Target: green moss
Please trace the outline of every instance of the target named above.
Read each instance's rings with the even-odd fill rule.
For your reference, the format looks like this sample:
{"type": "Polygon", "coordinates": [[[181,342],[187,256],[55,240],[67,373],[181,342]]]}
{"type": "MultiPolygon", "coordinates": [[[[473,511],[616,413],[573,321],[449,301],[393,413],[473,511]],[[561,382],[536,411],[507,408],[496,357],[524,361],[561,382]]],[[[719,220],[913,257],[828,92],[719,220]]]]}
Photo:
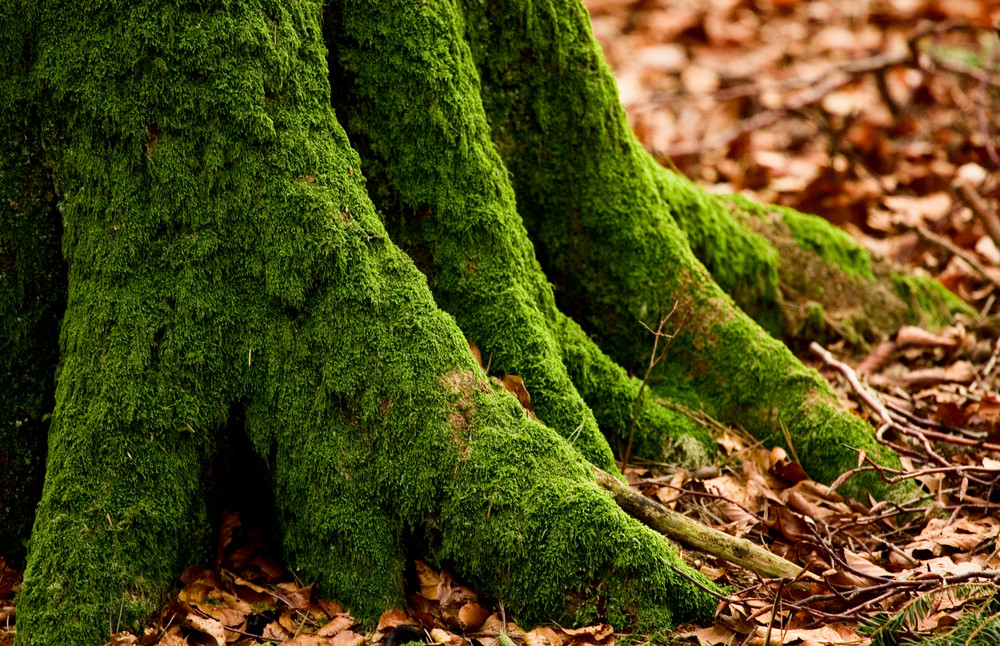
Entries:
{"type": "Polygon", "coordinates": [[[862,246],[847,233],[819,217],[805,214],[790,208],[770,205],[760,205],[739,195],[730,195],[726,197],[739,209],[758,218],[765,218],[772,213],[778,215],[791,232],[797,244],[804,250],[813,252],[840,269],[850,277],[861,277],[871,280],[875,279],[869,254],[862,246]]]}
{"type": "MultiPolygon", "coordinates": [[[[608,470],[616,468],[597,429],[619,448],[629,432],[638,386],[577,327],[556,309],[552,290],[537,261],[518,214],[508,174],[493,143],[480,99],[477,76],[470,52],[462,40],[460,15],[441,9],[408,10],[390,3],[381,3],[377,20],[359,11],[334,12],[328,24],[333,74],[347,91],[334,95],[337,108],[347,119],[350,137],[362,149],[366,170],[392,238],[420,262],[440,306],[455,316],[461,328],[476,344],[493,374],[516,374],[524,379],[538,418],[567,437],[591,461],[608,470]],[[414,94],[432,98],[420,109],[412,109],[414,94]]],[[[694,432],[704,446],[711,445],[705,433],[677,414],[649,403],[642,407],[641,450],[650,457],[662,457],[666,440],[694,432]]],[[[689,460],[705,459],[707,448],[689,460]]]]}
{"type": "Polygon", "coordinates": [[[706,430],[679,412],[656,403],[648,388],[643,394],[638,411],[634,408],[643,383],[639,379],[629,378],[623,369],[598,350],[594,343],[576,323],[567,317],[561,316],[556,331],[562,350],[565,364],[575,386],[593,411],[609,441],[620,456],[624,455],[631,434],[631,455],[693,467],[708,463],[715,455],[715,443],[706,430]]]}
{"type": "Polygon", "coordinates": [[[349,5],[329,17],[331,63],[345,92],[335,94],[338,110],[343,114],[352,140],[365,152],[365,166],[392,237],[421,262],[438,304],[454,316],[465,334],[476,344],[493,374],[521,376],[531,394],[533,409],[546,424],[575,439],[574,445],[586,458],[605,469],[614,470],[613,458],[593,416],[566,373],[559,346],[549,328],[555,313],[554,297],[520,221],[506,171],[492,141],[479,96],[475,67],[462,37],[460,16],[453,7],[384,3],[349,5]]]}
{"type": "Polygon", "coordinates": [[[779,252],[766,238],[755,232],[740,219],[740,215],[724,197],[711,194],[684,177],[664,168],[648,156],[647,163],[658,190],[659,198],[668,205],[670,214],[686,236],[692,252],[711,274],[713,279],[736,303],[739,307],[773,335],[778,336],[784,331],[780,305],[779,275],[780,261],[779,252]]]}
{"type": "MultiPolygon", "coordinates": [[[[511,170],[520,211],[548,275],[556,281],[559,307],[581,324],[612,357],[639,374],[648,360],[650,345],[645,326],[653,328],[677,305],[677,316],[667,326],[681,331],[658,378],[657,391],[694,409],[703,409],[725,422],[741,424],[763,441],[781,442],[780,424],[785,423],[794,443],[834,448],[799,453],[807,469],[828,481],[857,462],[855,452],[838,444],[842,437],[856,439],[891,466],[895,457],[875,445],[871,430],[862,421],[837,408],[827,385],[816,373],[806,370],[787,349],[747,318],[715,284],[686,244],[693,234],[680,230],[678,220],[697,222],[707,212],[708,232],[694,242],[707,248],[707,239],[723,231],[713,255],[721,266],[728,244],[740,250],[761,242],[727,222],[716,200],[655,166],[632,135],[618,101],[612,77],[591,34],[585,11],[567,0],[510,0],[492,3],[465,2],[467,34],[480,71],[485,107],[502,157],[511,170]],[[818,410],[833,417],[821,423],[818,410]]],[[[752,275],[749,291],[774,297],[774,252],[764,253],[760,264],[738,267],[733,275],[752,275]]],[[[795,221],[793,225],[807,243],[822,246],[813,237],[822,227],[795,221]]],[[[874,486],[875,495],[889,494],[885,487],[874,486]]],[[[856,270],[862,261],[847,253],[856,270]]]]}
{"type": "Polygon", "coordinates": [[[22,566],[35,507],[39,499],[44,472],[45,438],[53,402],[54,379],[58,354],[58,327],[65,304],[65,271],[59,249],[61,217],[55,207],[50,173],[42,157],[38,135],[39,120],[32,102],[32,91],[26,75],[34,55],[30,7],[9,1],[0,8],[0,98],[0,393],[0,446],[9,447],[0,452],[0,540],[0,553],[11,563],[22,566]]]}
{"type": "MultiPolygon", "coordinates": [[[[123,626],[136,628],[157,608],[183,567],[209,554],[215,452],[240,407],[251,446],[268,470],[285,557],[292,567],[370,625],[386,607],[403,604],[402,565],[409,554],[428,554],[509,607],[521,621],[611,619],[617,627],[664,625],[712,613],[715,601],[680,575],[695,576],[667,540],[627,517],[595,483],[581,454],[553,430],[528,418],[518,401],[482,374],[453,318],[440,310],[414,263],[390,241],[367,192],[358,157],[333,113],[317,2],[233,2],[205,8],[153,1],[96,7],[68,1],[47,4],[40,20],[35,76],[47,96],[40,108],[52,117],[45,134],[61,201],[69,291],[45,485],[18,607],[18,644],[91,644],[106,641],[107,618],[121,612],[123,626]]],[[[391,35],[394,17],[374,2],[360,7],[357,19],[391,35]]],[[[475,205],[474,185],[451,187],[475,205]]],[[[532,292],[514,285],[517,299],[532,292]]]]}
{"type": "Polygon", "coordinates": [[[976,311],[938,282],[930,278],[912,274],[896,274],[890,275],[900,297],[908,304],[912,319],[931,330],[937,330],[951,324],[953,315],[960,314],[975,317],[976,311]]]}

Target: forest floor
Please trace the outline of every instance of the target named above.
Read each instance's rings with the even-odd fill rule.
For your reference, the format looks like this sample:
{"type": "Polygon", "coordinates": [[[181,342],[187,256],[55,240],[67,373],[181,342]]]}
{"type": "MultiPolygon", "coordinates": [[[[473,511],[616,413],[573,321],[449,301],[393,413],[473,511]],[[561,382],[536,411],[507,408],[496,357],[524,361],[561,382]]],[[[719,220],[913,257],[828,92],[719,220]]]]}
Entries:
{"type": "MultiPolygon", "coordinates": [[[[847,407],[870,419],[882,439],[903,454],[904,472],[882,473],[884,479],[916,478],[926,493],[907,505],[845,501],[829,488],[808,479],[793,455],[761,448],[737,428],[714,427],[724,461],[694,473],[663,464],[634,462],[625,472],[633,488],[703,523],[759,543],[815,574],[810,582],[765,580],[737,566],[685,550],[687,561],[726,589],[713,622],[658,636],[622,634],[605,625],[569,630],[550,625],[526,632],[508,620],[502,606],[421,563],[414,564],[420,589],[412,591],[407,610],[386,612],[374,633],[364,634],[337,603],[318,599],[316,587],[296,580],[236,514],[227,514],[222,525],[216,569],[188,568],[180,592],[142,636],[109,629],[113,646],[282,643],[298,646],[355,646],[427,641],[446,646],[608,646],[675,640],[700,646],[946,643],[992,646],[1000,642],[1000,331],[1000,41],[994,27],[1000,17],[1000,0],[586,0],[636,134],[656,157],[714,191],[732,192],[822,215],[855,235],[869,249],[938,279],[982,314],[939,331],[911,327],[860,354],[836,343],[801,357],[829,377],[847,407]]],[[[13,642],[14,599],[21,575],[0,561],[0,646],[13,642]]],[[[861,454],[858,469],[872,469],[861,454]]]]}

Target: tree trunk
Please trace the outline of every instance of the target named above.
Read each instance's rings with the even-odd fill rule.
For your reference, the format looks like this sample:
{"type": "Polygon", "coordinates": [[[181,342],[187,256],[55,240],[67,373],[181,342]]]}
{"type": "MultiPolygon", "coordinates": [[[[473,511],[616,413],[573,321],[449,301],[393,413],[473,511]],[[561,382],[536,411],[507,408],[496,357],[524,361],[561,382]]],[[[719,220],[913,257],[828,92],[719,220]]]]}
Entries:
{"type": "MultiPolygon", "coordinates": [[[[677,304],[683,324],[653,381],[656,394],[744,426],[764,441],[783,443],[783,426],[810,473],[828,482],[855,463],[854,446],[888,465],[898,464],[861,421],[837,407],[829,386],[739,310],[690,251],[689,239],[722,283],[763,322],[790,328],[777,285],[785,265],[765,235],[772,227],[825,262],[847,258],[837,271],[885,290],[856,246],[813,219],[710,196],[654,164],[631,136],[581,5],[575,1],[401,2],[286,0],[172,3],[7,2],[0,10],[4,84],[0,106],[3,218],[0,230],[0,368],[15,408],[0,410],[3,446],[30,446],[24,457],[2,454],[26,491],[0,495],[5,550],[15,555],[31,516],[50,408],[44,480],[18,606],[18,644],[90,644],[105,641],[109,615],[136,628],[156,610],[184,566],[208,557],[219,507],[243,482],[230,483],[232,444],[247,444],[289,564],[367,623],[403,601],[403,567],[413,555],[434,560],[503,602],[525,623],[610,621],[616,628],[657,628],[711,613],[715,604],[665,539],[627,516],[595,482],[589,463],[616,473],[612,449],[702,463],[713,455],[706,429],[642,392],[641,378],[653,341],[649,334],[677,304]],[[491,376],[520,375],[531,394],[530,413],[491,376]],[[466,338],[480,347],[488,376],[470,352],[466,338]]],[[[896,496],[875,479],[857,478],[840,491],[896,496]]],[[[900,297],[895,326],[919,312],[900,297]]]]}

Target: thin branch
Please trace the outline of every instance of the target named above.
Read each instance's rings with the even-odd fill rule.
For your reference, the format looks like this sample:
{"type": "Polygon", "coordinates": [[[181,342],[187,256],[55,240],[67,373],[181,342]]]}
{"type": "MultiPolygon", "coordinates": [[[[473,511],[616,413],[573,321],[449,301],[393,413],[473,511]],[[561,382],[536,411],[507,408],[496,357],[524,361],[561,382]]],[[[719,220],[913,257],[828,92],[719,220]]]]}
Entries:
{"type": "Polygon", "coordinates": [[[663,334],[663,328],[679,307],[679,303],[675,302],[671,310],[666,316],[661,318],[655,332],[643,323],[641,325],[654,334],[654,342],[649,364],[641,384],[633,406],[633,412],[630,430],[626,446],[622,458],[621,470],[624,472],[629,462],[635,433],[638,423],[638,419],[644,393],[655,368],[666,356],[675,337],[680,331],[686,321],[687,311],[673,334],[663,334]],[[667,340],[662,352],[658,350],[661,337],[667,340]]]}
{"type": "Polygon", "coordinates": [[[625,512],[651,528],[691,548],[713,555],[741,566],[766,578],[795,578],[803,575],[802,568],[745,539],[735,537],[701,524],[656,502],[634,491],[625,483],[595,466],[591,465],[597,484],[611,493],[618,504],[625,512]]]}
{"type": "Polygon", "coordinates": [[[980,196],[971,183],[966,180],[960,180],[956,186],[956,193],[983,225],[987,232],[998,248],[1000,248],[1000,218],[986,203],[984,199],[980,196]]]}
{"type": "Polygon", "coordinates": [[[919,224],[913,225],[902,224],[903,227],[916,232],[921,238],[939,247],[960,258],[968,264],[977,272],[994,285],[1000,288],[1000,280],[991,274],[974,255],[960,248],[946,238],[938,235],[932,232],[922,225],[919,224]]]}

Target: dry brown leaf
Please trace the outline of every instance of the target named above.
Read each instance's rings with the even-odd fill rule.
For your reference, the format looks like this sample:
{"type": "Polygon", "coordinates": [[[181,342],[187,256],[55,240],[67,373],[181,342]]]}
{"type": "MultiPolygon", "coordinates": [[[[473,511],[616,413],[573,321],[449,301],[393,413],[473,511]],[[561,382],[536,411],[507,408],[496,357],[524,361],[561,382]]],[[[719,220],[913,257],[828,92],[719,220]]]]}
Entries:
{"type": "Polygon", "coordinates": [[[312,634],[301,633],[289,640],[284,642],[284,646],[330,646],[331,641],[325,638],[312,634]]]}
{"type": "Polygon", "coordinates": [[[892,578],[892,574],[888,571],[874,563],[869,559],[848,549],[844,549],[844,555],[845,561],[849,567],[856,571],[871,577],[880,578],[892,578]]]}
{"type": "Polygon", "coordinates": [[[380,632],[385,632],[386,629],[394,628],[400,625],[418,626],[420,624],[410,617],[405,611],[397,609],[391,609],[384,612],[381,616],[376,629],[380,632]]]}
{"type": "Polygon", "coordinates": [[[773,458],[779,455],[765,449],[758,449],[752,452],[742,461],[743,472],[748,481],[756,483],[760,488],[760,493],[778,504],[782,501],[775,491],[783,488],[787,485],[770,472],[773,462],[773,458]]]}
{"type": "Polygon", "coordinates": [[[269,640],[284,641],[290,638],[293,635],[283,627],[277,621],[272,621],[264,627],[261,636],[264,639],[269,640]]]}
{"type": "Polygon", "coordinates": [[[975,406],[975,414],[978,418],[980,422],[994,426],[1000,426],[1000,396],[996,393],[991,392],[984,395],[981,399],[975,406]]]}
{"type": "Polygon", "coordinates": [[[594,624],[596,625],[587,626],[574,629],[562,628],[562,632],[571,637],[586,637],[591,639],[596,642],[599,642],[613,634],[613,627],[607,624],[594,624]]]}
{"type": "Polygon", "coordinates": [[[422,561],[415,561],[419,585],[421,589],[421,595],[427,599],[433,601],[439,600],[439,595],[438,591],[442,578],[440,573],[434,570],[422,561]]]}
{"type": "Polygon", "coordinates": [[[184,570],[179,578],[183,584],[192,584],[198,582],[206,583],[212,587],[220,587],[221,584],[216,573],[200,565],[191,565],[184,570]]]}
{"type": "Polygon", "coordinates": [[[688,473],[683,470],[678,470],[671,478],[668,486],[661,486],[657,488],[654,494],[655,498],[665,505],[672,509],[676,508],[676,501],[681,497],[682,493],[680,489],[688,478],[688,473]]]}
{"type": "Polygon", "coordinates": [[[789,459],[785,459],[775,463],[772,469],[773,473],[783,479],[793,484],[795,484],[809,479],[809,477],[800,463],[789,459]]]}
{"type": "Polygon", "coordinates": [[[190,613],[185,617],[182,625],[203,635],[214,642],[215,646],[225,646],[226,640],[226,632],[224,626],[217,620],[210,618],[206,618],[194,613],[190,613]]]}
{"type": "Polygon", "coordinates": [[[466,603],[477,599],[476,593],[470,588],[460,585],[451,574],[446,571],[441,571],[441,581],[438,586],[438,597],[442,608],[445,612],[453,614],[457,617],[457,613],[459,608],[466,603]]]}
{"type": "Polygon", "coordinates": [[[768,527],[777,530],[789,540],[796,543],[804,541],[812,537],[812,533],[806,520],[785,507],[779,507],[777,506],[773,508],[774,516],[765,523],[768,527]]]}
{"type": "Polygon", "coordinates": [[[870,639],[861,636],[841,623],[831,623],[812,629],[792,629],[785,632],[783,644],[797,643],[797,646],[866,646],[871,643],[870,639]]]}
{"type": "Polygon", "coordinates": [[[962,552],[970,551],[986,540],[997,537],[998,527],[992,522],[985,522],[976,523],[964,517],[959,517],[953,521],[937,518],[932,518],[923,529],[916,539],[904,548],[905,552],[916,558],[942,555],[944,546],[962,552]]]}
{"type": "Polygon", "coordinates": [[[476,345],[469,339],[466,339],[469,347],[475,359],[479,366],[485,370],[484,366],[482,362],[482,356],[480,351],[476,345]]]}
{"type": "Polygon", "coordinates": [[[205,603],[206,604],[198,604],[197,608],[225,626],[231,628],[239,626],[245,619],[247,612],[237,609],[205,603]]]}
{"type": "Polygon", "coordinates": [[[914,197],[901,195],[887,196],[882,199],[886,207],[902,218],[905,223],[911,226],[923,224],[925,220],[934,220],[942,217],[948,212],[953,203],[953,199],[947,192],[938,192],[926,196],[914,197]]]}
{"type": "Polygon", "coordinates": [[[756,524],[757,520],[747,509],[757,508],[762,497],[759,493],[760,488],[755,482],[750,482],[744,485],[731,476],[724,475],[702,482],[708,492],[725,498],[718,503],[722,513],[731,524],[725,529],[739,537],[756,524]]]}
{"type": "Polygon", "coordinates": [[[188,646],[188,642],[181,632],[180,628],[177,626],[173,626],[167,630],[159,642],[159,646],[188,646]]]}
{"type": "Polygon", "coordinates": [[[732,646],[740,643],[741,639],[737,634],[719,624],[715,624],[705,628],[700,628],[694,631],[680,635],[682,637],[688,637],[693,636],[697,639],[699,646],[732,646]]]}
{"type": "MultiPolygon", "coordinates": [[[[317,635],[323,637],[331,637],[355,625],[356,621],[353,617],[347,614],[343,614],[336,617],[316,631],[317,635]]],[[[382,621],[380,618],[379,627],[380,631],[382,628],[382,621]]]]}
{"type": "Polygon", "coordinates": [[[530,403],[530,395],[523,381],[519,376],[513,375],[507,375],[502,379],[502,384],[505,389],[516,397],[526,412],[533,413],[530,403]]]}
{"type": "Polygon", "coordinates": [[[486,619],[479,632],[490,634],[495,634],[503,632],[507,633],[508,635],[523,636],[526,632],[514,622],[508,621],[505,626],[500,614],[494,613],[486,619]]]}
{"type": "Polygon", "coordinates": [[[250,561],[250,565],[257,568],[261,573],[271,581],[278,581],[284,574],[284,569],[281,565],[265,555],[259,554],[250,561]]]}
{"type": "Polygon", "coordinates": [[[479,629],[490,615],[490,612],[480,604],[475,602],[469,602],[462,606],[458,613],[458,619],[460,627],[466,631],[474,631],[479,629]]]}
{"type": "Polygon", "coordinates": [[[232,542],[234,534],[241,525],[241,520],[239,514],[227,509],[223,513],[223,517],[220,524],[215,567],[217,569],[222,565],[226,550],[232,542]]]}
{"type": "Polygon", "coordinates": [[[891,341],[883,341],[863,360],[856,366],[856,372],[860,375],[866,375],[876,372],[883,367],[896,349],[896,344],[891,341]]]}
{"type": "Polygon", "coordinates": [[[723,450],[726,455],[732,455],[740,453],[746,450],[746,446],[742,439],[727,428],[716,438],[716,442],[723,450]]]}
{"type": "Polygon", "coordinates": [[[311,601],[315,594],[315,585],[300,586],[293,582],[283,582],[275,585],[282,593],[285,601],[290,607],[303,612],[308,612],[316,608],[311,601]]]}
{"type": "Polygon", "coordinates": [[[909,386],[914,388],[925,387],[945,382],[962,383],[970,383],[975,379],[976,373],[970,362],[966,361],[958,361],[946,367],[934,367],[910,371],[903,378],[909,386]]]}
{"type": "Polygon", "coordinates": [[[464,643],[464,638],[439,628],[435,628],[430,631],[430,635],[435,643],[445,646],[460,646],[464,643]]]}
{"type": "Polygon", "coordinates": [[[125,632],[120,632],[111,635],[109,642],[109,646],[136,646],[138,643],[138,637],[137,637],[131,633],[125,632]]]}
{"type": "Polygon", "coordinates": [[[900,329],[896,336],[896,343],[903,347],[908,346],[941,347],[952,348],[958,346],[958,341],[952,336],[948,336],[935,334],[914,326],[907,326],[900,329]]]}
{"type": "Polygon", "coordinates": [[[178,594],[178,599],[185,603],[192,604],[197,604],[203,602],[212,593],[217,590],[214,586],[201,582],[196,582],[186,585],[178,594]]]}
{"type": "Polygon", "coordinates": [[[566,636],[548,627],[539,627],[525,634],[524,639],[525,646],[562,646],[566,640],[566,636]]]}
{"type": "Polygon", "coordinates": [[[932,558],[921,563],[920,567],[901,573],[897,578],[909,579],[916,578],[929,573],[942,576],[960,575],[979,571],[983,568],[975,562],[957,563],[949,556],[941,556],[943,557],[932,558]]]}
{"type": "Polygon", "coordinates": [[[350,630],[345,630],[328,639],[329,646],[361,646],[365,641],[365,636],[350,630]]]}
{"type": "Polygon", "coordinates": [[[344,613],[343,607],[338,603],[334,601],[329,601],[322,599],[318,599],[317,603],[323,610],[328,617],[332,618],[344,613]]]}

